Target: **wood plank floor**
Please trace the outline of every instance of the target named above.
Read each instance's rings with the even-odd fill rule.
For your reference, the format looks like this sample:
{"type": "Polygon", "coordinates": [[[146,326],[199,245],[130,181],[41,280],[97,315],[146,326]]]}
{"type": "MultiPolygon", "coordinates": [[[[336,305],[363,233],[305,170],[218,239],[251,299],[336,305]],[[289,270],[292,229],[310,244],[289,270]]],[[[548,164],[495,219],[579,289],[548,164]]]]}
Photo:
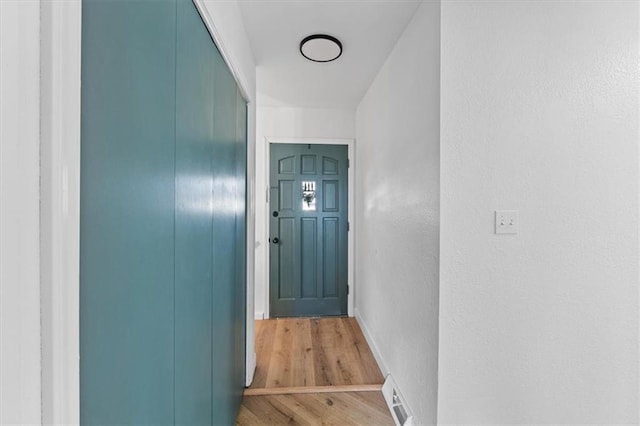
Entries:
{"type": "Polygon", "coordinates": [[[256,341],[257,367],[251,389],[320,386],[382,384],[384,379],[370,350],[355,318],[337,317],[323,318],[287,318],[256,321],[256,341]]]}
{"type": "Polygon", "coordinates": [[[246,426],[303,425],[331,425],[342,426],[359,425],[376,426],[395,425],[381,392],[343,392],[335,393],[295,394],[260,396],[245,396],[237,419],[237,426],[246,426]]]}
{"type": "Polygon", "coordinates": [[[319,318],[290,318],[256,321],[256,344],[257,366],[252,385],[246,390],[237,420],[237,425],[394,425],[393,420],[380,390],[384,379],[358,324],[354,318],[338,317],[319,318]]]}

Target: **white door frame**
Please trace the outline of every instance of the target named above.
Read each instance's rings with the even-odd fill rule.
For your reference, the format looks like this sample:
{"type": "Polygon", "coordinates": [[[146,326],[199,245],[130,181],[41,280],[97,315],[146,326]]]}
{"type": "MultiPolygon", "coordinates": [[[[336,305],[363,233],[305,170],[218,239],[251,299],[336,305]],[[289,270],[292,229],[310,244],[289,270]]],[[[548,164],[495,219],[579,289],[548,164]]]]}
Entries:
{"type": "MultiPolygon", "coordinates": [[[[349,288],[348,299],[348,316],[354,316],[354,297],[356,292],[355,285],[355,233],[356,233],[355,214],[355,139],[304,138],[289,138],[265,137],[265,142],[266,150],[265,157],[266,165],[265,165],[267,188],[267,194],[269,193],[270,183],[270,162],[271,144],[301,144],[324,145],[346,145],[348,148],[348,157],[350,165],[348,169],[348,220],[350,227],[348,234],[348,284],[349,288]]],[[[265,250],[264,269],[264,274],[262,282],[266,283],[265,300],[265,310],[264,314],[265,318],[269,318],[270,314],[270,251],[268,245],[265,250]]],[[[269,198],[263,219],[266,232],[265,241],[268,241],[270,232],[270,204],[271,200],[269,198]]]]}
{"type": "MultiPolygon", "coordinates": [[[[41,39],[41,146],[45,147],[41,153],[41,179],[47,182],[41,189],[41,231],[40,256],[43,267],[41,278],[41,312],[43,327],[41,335],[42,359],[42,423],[73,425],[80,422],[79,278],[80,196],[81,68],[82,0],[58,1],[42,0],[40,13],[41,39]]],[[[249,82],[245,81],[234,65],[212,18],[208,13],[203,0],[192,0],[200,13],[206,26],[234,77],[246,101],[254,103],[249,82]]],[[[247,376],[252,376],[255,368],[253,294],[253,265],[247,264],[247,271],[247,351],[247,376]]],[[[248,158],[254,157],[255,108],[249,108],[248,126],[248,158]]],[[[253,259],[253,235],[247,231],[247,259],[253,259]]],[[[247,194],[248,201],[252,196],[252,181],[247,194]]],[[[253,220],[248,211],[247,221],[253,220]]]]}
{"type": "Polygon", "coordinates": [[[69,1],[41,1],[41,162],[41,228],[40,251],[42,268],[41,281],[41,314],[43,327],[41,332],[42,370],[42,424],[80,424],[79,307],[80,162],[81,96],[81,36],[82,4],[80,0],[69,1]]]}

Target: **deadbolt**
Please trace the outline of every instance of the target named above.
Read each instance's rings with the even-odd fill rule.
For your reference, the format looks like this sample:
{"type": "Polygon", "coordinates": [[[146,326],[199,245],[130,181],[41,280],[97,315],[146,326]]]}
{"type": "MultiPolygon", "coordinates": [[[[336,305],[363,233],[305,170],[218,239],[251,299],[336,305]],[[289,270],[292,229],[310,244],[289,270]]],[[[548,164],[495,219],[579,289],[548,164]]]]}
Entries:
{"type": "Polygon", "coordinates": [[[279,213],[276,211],[275,211],[272,213],[273,217],[278,217],[279,213]]]}

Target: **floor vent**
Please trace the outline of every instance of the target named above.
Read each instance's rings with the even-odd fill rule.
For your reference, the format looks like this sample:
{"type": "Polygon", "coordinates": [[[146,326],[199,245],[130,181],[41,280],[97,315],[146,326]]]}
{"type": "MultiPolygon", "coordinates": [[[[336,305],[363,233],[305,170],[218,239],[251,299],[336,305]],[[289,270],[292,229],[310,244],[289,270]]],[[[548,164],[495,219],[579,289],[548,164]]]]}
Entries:
{"type": "Polygon", "coordinates": [[[397,426],[414,426],[413,418],[407,405],[391,375],[388,375],[383,386],[382,391],[383,395],[397,426]]]}

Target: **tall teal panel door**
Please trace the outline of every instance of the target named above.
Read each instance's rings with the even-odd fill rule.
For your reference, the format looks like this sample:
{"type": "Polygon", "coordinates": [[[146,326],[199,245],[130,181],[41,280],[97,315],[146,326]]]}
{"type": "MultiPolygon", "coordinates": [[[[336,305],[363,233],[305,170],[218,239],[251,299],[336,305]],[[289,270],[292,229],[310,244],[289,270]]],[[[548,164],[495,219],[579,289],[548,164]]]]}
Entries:
{"type": "Polygon", "coordinates": [[[270,220],[270,313],[272,317],[296,316],[347,315],[347,290],[348,174],[347,147],[338,145],[272,144],[270,154],[271,215],[270,220]]]}
{"type": "Polygon", "coordinates": [[[175,250],[175,423],[182,425],[206,425],[212,422],[212,357],[214,345],[212,340],[213,290],[212,236],[213,230],[212,200],[214,171],[212,167],[214,98],[214,69],[217,52],[208,33],[191,1],[178,0],[177,5],[177,18],[176,107],[175,250]]]}
{"type": "Polygon", "coordinates": [[[80,288],[80,418],[82,425],[113,425],[174,424],[174,255],[175,77],[175,42],[176,0],[135,0],[119,1],[85,0],[83,4],[82,65],[80,288]]]}
{"type": "Polygon", "coordinates": [[[244,242],[237,233],[237,219],[238,209],[243,209],[238,196],[245,182],[237,177],[237,90],[235,81],[219,53],[216,57],[214,76],[214,140],[212,161],[213,175],[213,267],[214,271],[213,284],[213,339],[214,343],[213,364],[213,402],[214,424],[219,425],[233,424],[239,407],[239,394],[242,389],[237,387],[241,373],[238,362],[244,362],[244,353],[237,352],[241,343],[237,340],[241,333],[239,325],[245,323],[237,303],[241,289],[238,280],[238,270],[242,261],[237,255],[240,246],[244,247],[244,242]]]}
{"type": "MultiPolygon", "coordinates": [[[[246,274],[247,266],[246,254],[247,250],[247,158],[247,105],[238,89],[236,95],[236,180],[237,184],[236,225],[236,239],[238,243],[236,249],[236,298],[235,302],[236,310],[234,325],[236,340],[235,352],[233,356],[234,360],[234,383],[244,383],[246,375],[246,334],[247,278],[246,274]],[[238,336],[245,336],[239,340],[238,336]]],[[[243,388],[236,388],[234,405],[239,407],[242,397],[243,388]]]]}
{"type": "Polygon", "coordinates": [[[193,3],[187,0],[84,0],[82,54],[81,302],[81,408],[81,424],[112,425],[233,425],[245,383],[246,290],[246,105],[229,70],[211,38],[193,3]]]}

